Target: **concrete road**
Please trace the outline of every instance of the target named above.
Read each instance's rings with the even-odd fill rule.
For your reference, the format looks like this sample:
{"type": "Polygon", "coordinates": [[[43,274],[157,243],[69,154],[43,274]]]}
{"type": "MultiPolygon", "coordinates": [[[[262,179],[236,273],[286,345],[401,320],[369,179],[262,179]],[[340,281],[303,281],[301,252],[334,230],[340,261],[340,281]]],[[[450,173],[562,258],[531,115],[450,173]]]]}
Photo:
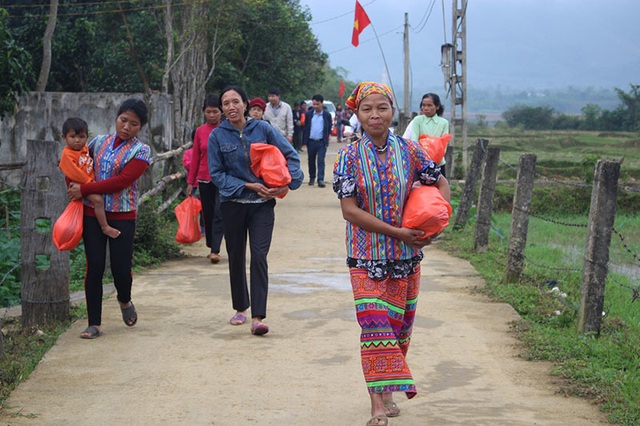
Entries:
{"type": "MultiPolygon", "coordinates": [[[[202,241],[184,249],[189,258],[168,262],[158,268],[134,274],[133,299],[141,316],[135,328],[124,326],[114,296],[104,302],[103,336],[91,341],[78,338],[86,320],[77,321],[57,342],[27,381],[19,385],[0,411],[0,424],[13,425],[331,425],[364,425],[370,416],[368,399],[359,362],[359,336],[344,256],[344,223],[332,188],[309,187],[306,182],[300,190],[290,192],[276,207],[276,228],[270,256],[270,290],[267,322],[272,330],[264,337],[251,336],[249,326],[230,326],[227,320],[232,316],[226,254],[220,264],[212,265],[204,257],[207,253],[202,241]]],[[[548,363],[530,363],[519,358],[519,344],[509,332],[509,323],[518,317],[510,306],[491,302],[473,290],[485,284],[467,262],[456,259],[437,249],[437,243],[425,250],[422,287],[412,344],[408,360],[420,393],[411,401],[397,394],[402,416],[390,420],[390,425],[605,425],[604,417],[591,402],[558,394],[548,363]]],[[[329,171],[338,145],[332,142],[327,159],[329,171]]],[[[306,155],[301,154],[306,172],[306,155]]]]}

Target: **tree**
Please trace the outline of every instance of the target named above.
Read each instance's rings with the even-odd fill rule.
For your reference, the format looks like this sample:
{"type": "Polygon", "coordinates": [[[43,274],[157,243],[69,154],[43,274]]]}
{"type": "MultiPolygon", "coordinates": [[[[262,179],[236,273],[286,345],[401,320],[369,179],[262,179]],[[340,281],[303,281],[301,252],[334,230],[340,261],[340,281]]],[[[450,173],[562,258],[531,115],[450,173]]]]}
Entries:
{"type": "Polygon", "coordinates": [[[640,131],[640,85],[630,84],[631,90],[627,93],[618,88],[615,89],[620,100],[623,104],[621,107],[621,111],[624,115],[623,124],[623,130],[634,131],[640,131]]]}
{"type": "Polygon", "coordinates": [[[27,91],[33,78],[33,72],[31,66],[31,57],[27,51],[17,44],[13,34],[7,26],[8,14],[5,9],[0,9],[0,117],[14,109],[16,96],[17,95],[27,91]]]}
{"type": "Polygon", "coordinates": [[[222,59],[232,65],[214,79],[214,86],[219,87],[229,83],[241,84],[251,96],[265,97],[270,86],[276,86],[280,88],[285,99],[300,98],[308,95],[306,88],[320,85],[325,77],[324,68],[328,56],[320,50],[319,42],[310,30],[308,22],[312,19],[307,8],[303,9],[297,0],[245,0],[241,12],[238,30],[242,37],[232,46],[224,51],[222,59]]]}
{"type": "Polygon", "coordinates": [[[51,64],[51,41],[53,37],[57,20],[58,0],[51,0],[48,21],[43,40],[43,58],[39,76],[36,85],[36,91],[41,92],[45,91],[48,81],[51,64]]]}
{"type": "Polygon", "coordinates": [[[236,37],[237,15],[234,11],[242,8],[242,1],[237,0],[200,2],[195,2],[176,11],[171,0],[163,0],[164,10],[164,28],[167,51],[162,82],[162,92],[174,94],[174,114],[175,144],[181,145],[187,142],[186,136],[191,134],[184,130],[190,130],[201,120],[200,113],[201,107],[206,91],[206,84],[213,75],[221,49],[236,37]]]}
{"type": "Polygon", "coordinates": [[[601,124],[600,122],[602,113],[602,109],[600,106],[593,104],[587,104],[581,109],[583,120],[583,126],[582,126],[584,130],[597,130],[601,124]]]}
{"type": "Polygon", "coordinates": [[[510,127],[514,127],[521,124],[525,129],[533,130],[548,129],[552,127],[553,123],[553,108],[547,106],[535,107],[531,107],[519,105],[510,108],[503,113],[502,116],[510,127]]]}

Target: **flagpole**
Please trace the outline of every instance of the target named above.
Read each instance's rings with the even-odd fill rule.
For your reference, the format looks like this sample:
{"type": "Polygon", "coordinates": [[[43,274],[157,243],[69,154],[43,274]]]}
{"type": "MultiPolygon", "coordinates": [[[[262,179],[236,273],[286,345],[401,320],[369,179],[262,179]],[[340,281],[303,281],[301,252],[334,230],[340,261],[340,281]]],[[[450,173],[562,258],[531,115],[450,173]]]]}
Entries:
{"type": "Polygon", "coordinates": [[[389,78],[391,89],[396,99],[398,95],[395,91],[393,84],[391,75],[389,71],[385,55],[382,47],[376,30],[375,31],[375,27],[371,21],[370,24],[374,32],[375,37],[380,49],[383,60],[387,74],[389,78]]]}

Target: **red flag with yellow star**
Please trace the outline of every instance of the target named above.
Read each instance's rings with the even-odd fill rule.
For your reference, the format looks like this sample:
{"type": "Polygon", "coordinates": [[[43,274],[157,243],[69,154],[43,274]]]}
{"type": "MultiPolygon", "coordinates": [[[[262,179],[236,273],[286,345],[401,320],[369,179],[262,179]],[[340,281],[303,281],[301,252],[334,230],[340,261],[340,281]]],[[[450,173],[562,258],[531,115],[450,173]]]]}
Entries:
{"type": "Polygon", "coordinates": [[[359,36],[362,32],[371,22],[367,14],[358,1],[356,0],[355,10],[354,25],[352,36],[352,43],[356,48],[359,44],[359,36]]]}

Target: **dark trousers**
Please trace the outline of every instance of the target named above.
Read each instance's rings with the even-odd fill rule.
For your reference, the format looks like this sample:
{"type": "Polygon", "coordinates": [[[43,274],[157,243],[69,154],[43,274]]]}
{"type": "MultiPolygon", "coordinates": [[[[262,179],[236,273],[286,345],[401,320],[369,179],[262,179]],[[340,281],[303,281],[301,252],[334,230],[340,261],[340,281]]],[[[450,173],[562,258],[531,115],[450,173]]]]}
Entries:
{"type": "Polygon", "coordinates": [[[275,199],[262,203],[250,203],[224,202],[220,204],[223,216],[225,241],[229,262],[230,283],[233,309],[237,311],[243,311],[251,307],[251,317],[266,318],[266,313],[268,286],[268,270],[267,257],[270,247],[275,218],[275,199]],[[246,256],[247,234],[249,238],[250,256],[250,290],[247,289],[246,264],[246,256]]]}
{"type": "Polygon", "coordinates": [[[112,239],[103,234],[100,225],[95,217],[84,215],[83,236],[86,258],[85,295],[89,325],[101,325],[103,289],[103,276],[105,271],[107,243],[109,247],[110,264],[118,301],[128,303],[131,299],[132,277],[131,269],[133,252],[133,242],[135,234],[135,220],[108,220],[108,224],[122,233],[118,238],[112,239]]]}
{"type": "Polygon", "coordinates": [[[198,181],[198,187],[200,192],[200,196],[204,221],[206,245],[211,249],[211,253],[220,253],[220,249],[224,231],[223,227],[222,214],[220,210],[220,197],[218,188],[211,182],[206,182],[198,181]]]}
{"type": "Polygon", "coordinates": [[[336,134],[338,142],[341,142],[343,137],[343,129],[344,125],[342,123],[338,122],[337,122],[335,126],[336,126],[336,134]]]}
{"type": "Polygon", "coordinates": [[[302,151],[303,137],[303,129],[302,127],[294,126],[293,144],[295,149],[298,151],[302,151]]]}
{"type": "Polygon", "coordinates": [[[327,146],[324,141],[309,139],[308,144],[308,160],[309,176],[310,182],[314,182],[317,175],[317,182],[324,182],[325,166],[325,158],[327,150],[327,146]],[[316,161],[317,163],[317,170],[316,167],[316,161]]]}

